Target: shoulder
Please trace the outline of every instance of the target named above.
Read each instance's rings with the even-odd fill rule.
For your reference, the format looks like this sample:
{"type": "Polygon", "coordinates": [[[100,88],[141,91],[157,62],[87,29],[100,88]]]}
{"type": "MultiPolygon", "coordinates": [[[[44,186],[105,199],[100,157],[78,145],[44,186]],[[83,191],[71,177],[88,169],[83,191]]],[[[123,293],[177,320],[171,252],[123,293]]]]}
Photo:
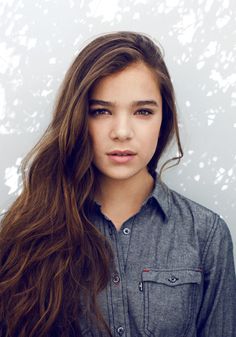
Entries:
{"type": "Polygon", "coordinates": [[[222,217],[216,212],[193,200],[166,186],[168,190],[169,200],[170,216],[170,220],[174,220],[177,225],[184,229],[188,231],[194,232],[199,238],[207,246],[214,240],[213,244],[219,242],[223,240],[227,240],[231,245],[232,241],[230,232],[228,226],[222,217]]]}
{"type": "Polygon", "coordinates": [[[170,188],[168,188],[169,196],[169,204],[171,211],[171,215],[178,213],[182,214],[185,217],[194,219],[200,221],[202,220],[212,222],[217,217],[219,217],[219,214],[208,208],[202,204],[199,203],[189,198],[170,188]]]}

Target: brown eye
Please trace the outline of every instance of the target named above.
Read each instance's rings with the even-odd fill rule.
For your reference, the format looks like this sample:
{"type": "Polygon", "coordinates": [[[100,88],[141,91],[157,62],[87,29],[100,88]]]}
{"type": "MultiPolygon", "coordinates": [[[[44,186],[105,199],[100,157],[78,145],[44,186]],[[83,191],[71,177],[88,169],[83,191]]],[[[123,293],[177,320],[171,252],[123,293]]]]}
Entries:
{"type": "Polygon", "coordinates": [[[147,116],[152,114],[154,113],[150,110],[146,109],[142,109],[142,110],[137,111],[138,113],[144,116],[147,116]]]}
{"type": "Polygon", "coordinates": [[[91,109],[89,112],[90,114],[94,116],[101,115],[105,115],[108,111],[104,109],[91,109]]]}

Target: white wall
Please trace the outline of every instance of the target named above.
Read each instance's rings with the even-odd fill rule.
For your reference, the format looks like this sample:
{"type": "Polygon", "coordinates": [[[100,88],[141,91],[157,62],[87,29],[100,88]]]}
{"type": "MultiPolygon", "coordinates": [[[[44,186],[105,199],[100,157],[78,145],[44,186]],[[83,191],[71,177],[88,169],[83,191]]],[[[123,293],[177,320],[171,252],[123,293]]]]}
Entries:
{"type": "MultiPolygon", "coordinates": [[[[172,188],[222,215],[231,230],[236,252],[236,91],[236,0],[174,0],[158,1],[138,0],[134,1],[120,0],[87,1],[61,0],[0,0],[0,157],[0,209],[4,212],[20,191],[20,178],[18,170],[21,159],[29,150],[40,136],[51,118],[52,107],[57,90],[65,72],[76,54],[92,37],[103,32],[118,30],[133,30],[148,33],[163,45],[166,55],[165,59],[168,66],[176,89],[181,135],[185,155],[181,164],[164,175],[166,183],[172,188]]],[[[173,155],[177,149],[172,148],[173,155]]]]}

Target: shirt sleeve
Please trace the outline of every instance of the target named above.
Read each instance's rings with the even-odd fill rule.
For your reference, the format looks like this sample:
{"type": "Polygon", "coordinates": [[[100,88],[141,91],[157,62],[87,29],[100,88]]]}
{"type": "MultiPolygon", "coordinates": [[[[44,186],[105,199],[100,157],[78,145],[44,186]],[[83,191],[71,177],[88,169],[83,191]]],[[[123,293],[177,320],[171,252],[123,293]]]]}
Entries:
{"type": "Polygon", "coordinates": [[[204,278],[204,289],[203,298],[197,321],[197,337],[236,337],[236,281],[234,260],[233,253],[233,243],[229,229],[225,222],[217,215],[206,245],[203,258],[204,278]]]}

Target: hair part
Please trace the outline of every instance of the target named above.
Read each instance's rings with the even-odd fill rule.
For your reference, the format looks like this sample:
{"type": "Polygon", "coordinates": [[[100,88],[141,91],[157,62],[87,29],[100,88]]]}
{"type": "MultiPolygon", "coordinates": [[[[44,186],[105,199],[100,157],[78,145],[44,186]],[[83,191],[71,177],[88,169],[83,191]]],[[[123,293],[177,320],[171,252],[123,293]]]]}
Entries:
{"type": "Polygon", "coordinates": [[[12,205],[2,220],[2,227],[0,235],[0,335],[6,337],[46,337],[51,335],[69,337],[73,333],[77,336],[81,335],[80,318],[85,316],[101,330],[111,336],[111,332],[101,313],[96,296],[108,285],[114,265],[112,249],[108,241],[91,221],[89,215],[94,206],[93,201],[96,188],[96,168],[92,165],[93,157],[92,143],[88,131],[88,98],[93,85],[101,78],[120,71],[135,62],[143,62],[156,73],[163,102],[163,116],[157,148],[148,166],[149,173],[155,171],[159,160],[175,135],[180,156],[172,158],[161,167],[160,175],[168,162],[177,160],[177,165],[183,155],[179,135],[174,90],[161,50],[148,36],[139,33],[123,31],[101,35],[90,42],[76,57],[67,72],[58,94],[51,122],[41,139],[24,160],[22,164],[23,190],[21,194],[12,205]]]}

